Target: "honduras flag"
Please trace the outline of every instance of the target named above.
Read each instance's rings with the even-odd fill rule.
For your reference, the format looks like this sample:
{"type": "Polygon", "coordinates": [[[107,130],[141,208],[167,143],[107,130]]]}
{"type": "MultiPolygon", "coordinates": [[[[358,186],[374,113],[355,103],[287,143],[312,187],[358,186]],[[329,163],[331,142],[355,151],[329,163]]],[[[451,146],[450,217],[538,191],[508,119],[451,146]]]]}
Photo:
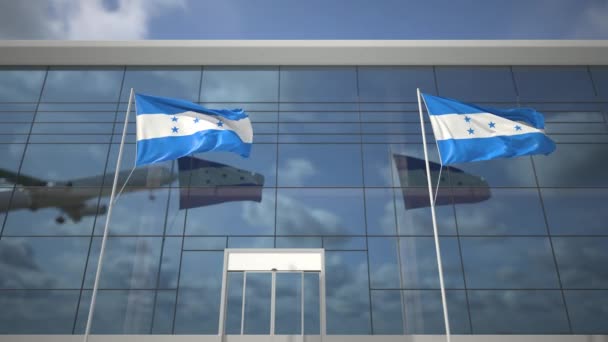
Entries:
{"type": "Polygon", "coordinates": [[[544,134],[544,117],[538,112],[530,108],[499,109],[483,108],[472,104],[468,104],[449,99],[426,94],[422,94],[426,104],[441,157],[442,164],[446,165],[465,162],[488,160],[497,158],[521,156],[536,154],[543,154],[547,155],[555,150],[555,143],[544,134]]]}
{"type": "Polygon", "coordinates": [[[237,153],[244,157],[249,157],[253,136],[252,126],[248,115],[242,110],[218,110],[208,109],[196,104],[184,100],[136,94],[135,99],[136,106],[137,144],[137,150],[136,165],[139,166],[167,160],[173,160],[196,152],[215,151],[228,151],[237,153]]]}

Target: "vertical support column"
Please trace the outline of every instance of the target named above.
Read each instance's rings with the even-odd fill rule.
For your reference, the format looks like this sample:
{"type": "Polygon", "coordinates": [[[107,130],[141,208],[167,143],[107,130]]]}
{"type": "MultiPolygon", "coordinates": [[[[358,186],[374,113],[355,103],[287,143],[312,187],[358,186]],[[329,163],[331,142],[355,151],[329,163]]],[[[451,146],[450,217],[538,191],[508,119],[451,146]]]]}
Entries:
{"type": "Polygon", "coordinates": [[[304,293],[305,283],[304,277],[305,273],[304,272],[300,272],[301,276],[301,335],[304,336],[305,318],[305,297],[304,299],[305,291],[304,293]]]}
{"type": "Polygon", "coordinates": [[[271,313],[270,322],[270,335],[273,336],[275,335],[275,328],[276,298],[276,269],[273,269],[271,273],[272,274],[271,287],[271,310],[270,315],[271,313]]]}
{"type": "Polygon", "coordinates": [[[224,255],[223,267],[222,276],[222,282],[220,304],[220,311],[218,333],[219,336],[224,336],[226,311],[227,281],[228,261],[229,255],[228,250],[224,250],[224,255]]]}
{"type": "Polygon", "coordinates": [[[322,261],[321,265],[322,269],[319,275],[319,281],[320,285],[319,289],[320,309],[320,334],[322,337],[326,335],[326,315],[325,292],[325,251],[323,250],[321,254],[322,261]]]}
{"type": "Polygon", "coordinates": [[[245,270],[243,273],[243,281],[242,298],[241,319],[241,325],[240,334],[243,335],[244,333],[245,313],[246,293],[246,288],[247,282],[246,284],[247,277],[247,273],[245,270]]]}

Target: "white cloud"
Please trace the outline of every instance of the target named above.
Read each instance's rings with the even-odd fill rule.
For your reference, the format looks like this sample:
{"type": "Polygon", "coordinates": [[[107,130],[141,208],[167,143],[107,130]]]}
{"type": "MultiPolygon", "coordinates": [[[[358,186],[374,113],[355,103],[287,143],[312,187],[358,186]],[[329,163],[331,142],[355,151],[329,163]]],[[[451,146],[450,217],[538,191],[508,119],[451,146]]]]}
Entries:
{"type": "Polygon", "coordinates": [[[573,38],[590,38],[605,37],[608,33],[608,2],[601,3],[595,3],[590,5],[585,8],[580,17],[578,24],[572,34],[573,38]]]}
{"type": "Polygon", "coordinates": [[[46,6],[34,1],[12,1],[9,5],[5,5],[0,13],[0,39],[60,39],[83,40],[117,40],[142,39],[147,37],[149,30],[149,23],[150,19],[168,10],[185,8],[185,0],[116,0],[112,9],[104,5],[104,0],[49,0],[46,6]]]}
{"type": "Polygon", "coordinates": [[[317,171],[311,161],[307,159],[295,158],[297,159],[288,159],[285,164],[287,164],[280,167],[278,174],[280,175],[282,184],[287,184],[290,186],[303,186],[306,179],[310,177],[315,175],[317,171]]]}

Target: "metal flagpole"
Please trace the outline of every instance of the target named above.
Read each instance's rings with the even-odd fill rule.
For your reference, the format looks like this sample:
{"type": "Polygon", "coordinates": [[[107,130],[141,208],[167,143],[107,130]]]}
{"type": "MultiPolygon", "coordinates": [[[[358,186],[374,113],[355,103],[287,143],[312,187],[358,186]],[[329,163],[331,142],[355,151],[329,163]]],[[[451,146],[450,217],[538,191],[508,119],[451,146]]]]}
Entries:
{"type": "Polygon", "coordinates": [[[426,170],[431,211],[433,227],[434,238],[436,250],[436,256],[439,274],[440,287],[442,302],[446,335],[446,340],[450,342],[450,328],[448,316],[448,312],[443,274],[443,270],[437,225],[435,209],[435,202],[433,194],[432,187],[428,153],[426,143],[426,137],[421,101],[420,89],[418,87],[417,94],[418,104],[422,134],[424,155],[425,159],[426,170]]]}
{"type": "Polygon", "coordinates": [[[118,155],[113,184],[107,212],[106,219],[101,246],[92,294],[88,316],[84,336],[84,342],[88,342],[88,337],[90,333],[96,300],[103,260],[111,216],[118,181],[118,177],[120,168],[124,143],[126,135],[129,116],[134,95],[134,91],[131,87],[128,105],[125,117],[125,121],[120,145],[118,155]]]}

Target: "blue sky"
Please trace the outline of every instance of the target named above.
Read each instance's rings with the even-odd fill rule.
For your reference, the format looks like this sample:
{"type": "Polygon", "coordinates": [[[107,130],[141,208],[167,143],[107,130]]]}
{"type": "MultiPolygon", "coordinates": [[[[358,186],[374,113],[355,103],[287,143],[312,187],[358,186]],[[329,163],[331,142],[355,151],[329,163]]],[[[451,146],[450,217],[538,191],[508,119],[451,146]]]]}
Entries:
{"type": "Polygon", "coordinates": [[[30,0],[5,3],[0,14],[0,39],[263,39],[608,39],[608,0],[352,0],[30,0]]]}

